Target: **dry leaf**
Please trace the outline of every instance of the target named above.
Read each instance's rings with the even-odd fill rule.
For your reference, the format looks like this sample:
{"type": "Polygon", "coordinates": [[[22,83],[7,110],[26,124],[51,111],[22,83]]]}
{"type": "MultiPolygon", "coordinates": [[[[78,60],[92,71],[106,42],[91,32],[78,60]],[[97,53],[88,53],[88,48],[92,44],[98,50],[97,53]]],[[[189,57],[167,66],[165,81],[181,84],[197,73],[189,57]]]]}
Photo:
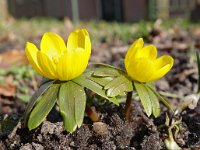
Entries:
{"type": "Polygon", "coordinates": [[[0,43],[7,42],[9,40],[9,36],[7,35],[2,35],[4,36],[0,36],[0,43]]]}
{"type": "Polygon", "coordinates": [[[0,84],[0,95],[3,96],[10,97],[15,96],[16,92],[16,86],[10,83],[2,83],[4,84],[0,84]]]}
{"type": "Polygon", "coordinates": [[[14,80],[13,76],[8,76],[4,78],[5,83],[1,83],[0,86],[0,96],[4,96],[9,97],[15,96],[15,95],[17,91],[16,90],[16,86],[13,84],[14,80]]]}
{"type": "Polygon", "coordinates": [[[14,50],[10,50],[12,51],[7,51],[0,54],[0,68],[7,69],[9,69],[14,66],[18,66],[28,64],[28,62],[24,51],[14,50]]]}

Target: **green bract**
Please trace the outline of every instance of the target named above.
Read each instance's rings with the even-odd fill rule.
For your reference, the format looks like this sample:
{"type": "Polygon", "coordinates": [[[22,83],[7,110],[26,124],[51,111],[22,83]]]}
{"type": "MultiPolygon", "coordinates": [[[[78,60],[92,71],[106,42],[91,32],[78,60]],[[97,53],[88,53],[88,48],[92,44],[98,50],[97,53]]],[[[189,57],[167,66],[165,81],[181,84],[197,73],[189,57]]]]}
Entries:
{"type": "Polygon", "coordinates": [[[198,52],[196,52],[197,63],[198,71],[198,88],[197,93],[200,93],[200,57],[198,52]]]}
{"type": "Polygon", "coordinates": [[[81,126],[83,121],[85,111],[86,103],[86,97],[85,88],[89,89],[99,95],[113,103],[118,105],[118,100],[114,97],[110,97],[106,95],[106,91],[102,85],[107,84],[107,78],[102,78],[102,81],[96,82],[99,78],[93,76],[94,70],[101,72],[97,69],[90,69],[78,77],[72,80],[63,82],[55,80],[51,80],[45,79],[42,83],[39,89],[35,93],[32,98],[29,104],[25,113],[25,121],[28,126],[30,130],[37,128],[42,122],[46,117],[58,100],[59,109],[64,121],[64,126],[67,132],[74,132],[76,128],[81,126]]]}
{"type": "Polygon", "coordinates": [[[152,113],[156,118],[160,113],[160,109],[159,100],[161,100],[168,108],[172,110],[171,106],[170,106],[164,98],[155,90],[153,82],[141,83],[136,81],[132,81],[132,79],[128,77],[127,73],[124,71],[118,68],[113,67],[106,65],[104,65],[104,67],[96,69],[92,75],[91,75],[90,79],[97,83],[102,85],[105,90],[108,97],[113,97],[119,95],[124,95],[124,92],[133,92],[135,89],[141,101],[145,111],[149,117],[152,113]]]}

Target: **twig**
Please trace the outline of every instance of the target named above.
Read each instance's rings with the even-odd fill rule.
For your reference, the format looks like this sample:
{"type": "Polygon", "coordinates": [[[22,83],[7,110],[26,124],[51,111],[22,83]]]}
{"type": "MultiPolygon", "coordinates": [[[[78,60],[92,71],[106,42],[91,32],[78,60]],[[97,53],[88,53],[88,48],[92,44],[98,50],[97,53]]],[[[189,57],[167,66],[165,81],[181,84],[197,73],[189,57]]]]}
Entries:
{"type": "Polygon", "coordinates": [[[95,110],[90,107],[92,106],[86,105],[86,110],[85,111],[89,117],[93,122],[98,122],[100,120],[99,117],[99,116],[95,110]]]}
{"type": "Polygon", "coordinates": [[[125,114],[125,118],[129,123],[130,121],[130,116],[131,108],[132,94],[134,92],[128,92],[127,95],[125,107],[124,116],[125,114]]]}

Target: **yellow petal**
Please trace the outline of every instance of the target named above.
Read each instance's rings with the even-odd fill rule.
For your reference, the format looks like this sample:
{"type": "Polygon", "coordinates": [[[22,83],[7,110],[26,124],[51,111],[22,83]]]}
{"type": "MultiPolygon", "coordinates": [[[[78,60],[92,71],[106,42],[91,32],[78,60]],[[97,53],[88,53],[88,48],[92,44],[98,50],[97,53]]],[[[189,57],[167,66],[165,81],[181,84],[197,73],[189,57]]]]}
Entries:
{"type": "Polygon", "coordinates": [[[138,50],[136,54],[135,53],[135,58],[145,58],[152,59],[156,59],[157,55],[157,48],[156,50],[155,46],[151,45],[147,45],[149,46],[145,46],[144,48],[138,50]]]}
{"type": "Polygon", "coordinates": [[[37,56],[38,51],[37,47],[32,43],[28,42],[27,41],[25,50],[27,58],[29,62],[38,73],[43,76],[44,74],[38,63],[37,56]]]}
{"type": "Polygon", "coordinates": [[[75,78],[81,74],[82,74],[85,69],[86,69],[91,52],[91,44],[88,32],[84,29],[80,30],[76,30],[70,34],[67,47],[61,37],[56,34],[49,32],[44,34],[42,38],[41,45],[40,44],[41,49],[40,51],[34,46],[36,45],[26,44],[28,45],[26,49],[27,56],[30,61],[34,67],[37,71],[39,73],[43,76],[50,79],[69,80],[75,78]],[[34,49],[34,52],[30,51],[30,49],[34,49]]]}
{"type": "Polygon", "coordinates": [[[37,53],[38,63],[43,71],[44,73],[44,77],[51,79],[59,79],[57,78],[56,69],[56,65],[53,60],[50,59],[47,55],[40,51],[37,53]]]}
{"type": "Polygon", "coordinates": [[[85,38],[85,50],[88,56],[89,58],[91,54],[91,43],[89,35],[87,31],[88,30],[83,30],[87,33],[84,34],[86,35],[85,38]]]}
{"type": "Polygon", "coordinates": [[[144,39],[140,38],[137,40],[131,45],[126,54],[124,63],[126,63],[124,64],[128,66],[130,61],[130,59],[134,59],[134,57],[135,55],[140,48],[141,50],[144,44],[143,40],[144,39]]]}
{"type": "Polygon", "coordinates": [[[59,58],[59,61],[57,65],[57,72],[59,80],[63,81],[65,80],[69,80],[73,79],[72,72],[73,70],[71,69],[73,69],[71,60],[73,59],[67,54],[65,54],[63,55],[59,58]]]}
{"type": "Polygon", "coordinates": [[[126,69],[129,76],[134,80],[141,82],[149,82],[150,77],[153,73],[155,71],[154,62],[152,60],[145,58],[141,58],[137,59],[134,59],[130,61],[128,66],[126,66],[126,69]]]}
{"type": "Polygon", "coordinates": [[[86,68],[88,63],[89,58],[86,54],[85,56],[85,50],[80,48],[79,48],[75,50],[77,51],[72,51],[68,52],[62,56],[59,60],[59,62],[57,66],[57,71],[59,78],[59,80],[70,80],[75,78],[82,74],[83,72],[86,68]],[[63,67],[64,65],[64,69],[63,67]]]}
{"type": "Polygon", "coordinates": [[[54,33],[48,32],[44,34],[42,38],[40,46],[41,52],[42,52],[49,56],[50,57],[61,54],[66,51],[66,47],[65,43],[62,38],[58,35],[54,33]]]}
{"type": "Polygon", "coordinates": [[[69,51],[74,50],[78,48],[82,48],[86,50],[89,56],[91,52],[91,44],[88,32],[86,32],[88,31],[84,29],[78,30],[80,29],[73,31],[69,36],[67,43],[67,51],[69,51]]]}
{"type": "Polygon", "coordinates": [[[159,57],[159,58],[155,60],[155,71],[152,75],[150,79],[150,81],[156,80],[164,76],[172,67],[174,63],[174,61],[172,57],[170,56],[163,56],[159,57]]]}

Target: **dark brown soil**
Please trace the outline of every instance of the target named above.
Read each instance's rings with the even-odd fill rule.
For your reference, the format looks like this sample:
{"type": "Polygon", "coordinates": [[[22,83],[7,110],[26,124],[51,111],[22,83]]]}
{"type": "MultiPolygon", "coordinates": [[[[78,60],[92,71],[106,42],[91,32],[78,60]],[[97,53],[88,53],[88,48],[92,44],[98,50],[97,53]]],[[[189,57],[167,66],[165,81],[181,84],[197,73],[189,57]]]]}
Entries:
{"type": "MultiPolygon", "coordinates": [[[[98,122],[93,124],[86,116],[84,123],[81,128],[80,128],[72,134],[68,134],[67,132],[63,130],[63,123],[59,121],[60,119],[59,113],[57,114],[58,118],[54,119],[54,123],[48,120],[44,121],[40,127],[34,131],[29,132],[26,128],[22,128],[20,121],[18,125],[8,137],[6,136],[3,137],[2,147],[9,149],[19,149],[23,150],[28,149],[65,149],[69,148],[76,149],[136,149],[160,149],[163,144],[159,139],[159,133],[151,120],[146,117],[143,113],[139,105],[135,102],[133,106],[132,116],[130,124],[125,121],[123,115],[123,104],[119,107],[105,105],[104,110],[97,112],[102,112],[100,114],[102,122],[98,122]]],[[[51,119],[50,115],[54,115],[58,112],[54,111],[50,114],[48,119],[51,119]]]]}
{"type": "MultiPolygon", "coordinates": [[[[13,130],[7,130],[12,132],[8,133],[8,132],[1,136],[2,141],[0,143],[2,149],[12,149],[29,150],[56,149],[102,149],[131,149],[156,150],[165,149],[163,142],[167,132],[163,129],[158,129],[157,126],[164,124],[165,119],[164,114],[155,120],[155,125],[153,122],[153,118],[148,118],[143,112],[139,103],[134,101],[131,116],[131,122],[127,123],[124,119],[123,112],[124,108],[123,104],[118,107],[112,105],[106,104],[98,107],[98,111],[101,117],[101,122],[92,123],[89,118],[85,117],[84,123],[81,128],[77,129],[73,134],[69,134],[63,130],[63,124],[59,115],[55,108],[49,115],[46,121],[43,122],[41,126],[37,129],[33,131],[29,132],[27,128],[23,128],[23,126],[20,121],[17,123],[19,116],[12,114],[9,119],[14,123],[18,125],[16,126],[13,125],[13,130]]],[[[187,110],[182,114],[185,133],[183,133],[184,137],[180,137],[184,142],[181,147],[199,149],[200,133],[200,126],[198,123],[200,119],[199,113],[200,107],[200,102],[197,108],[193,110],[187,110]]]]}

